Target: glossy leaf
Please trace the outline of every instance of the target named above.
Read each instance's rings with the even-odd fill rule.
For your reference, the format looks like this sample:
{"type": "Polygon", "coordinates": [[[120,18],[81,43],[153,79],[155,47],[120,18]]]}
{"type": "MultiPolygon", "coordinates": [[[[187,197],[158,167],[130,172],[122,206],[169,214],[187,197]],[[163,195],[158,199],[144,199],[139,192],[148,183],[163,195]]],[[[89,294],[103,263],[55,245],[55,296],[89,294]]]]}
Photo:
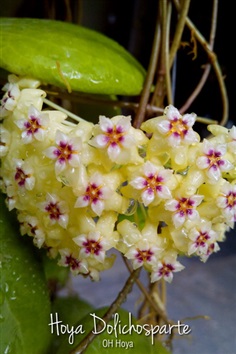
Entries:
{"type": "Polygon", "coordinates": [[[50,303],[49,296],[42,266],[37,256],[35,247],[24,239],[19,233],[19,226],[16,221],[14,212],[9,212],[5,206],[3,194],[1,195],[0,238],[1,246],[0,250],[1,272],[0,307],[1,312],[0,331],[1,335],[0,346],[0,353],[15,354],[43,354],[47,353],[50,339],[50,333],[48,325],[50,317],[50,303]]]}
{"type": "Polygon", "coordinates": [[[0,67],[18,75],[30,76],[40,80],[45,83],[77,91],[100,94],[132,95],[136,95],[141,92],[145,75],[145,71],[142,67],[132,55],[116,42],[102,34],[90,29],[70,23],[52,20],[23,18],[0,18],[1,39],[0,48],[1,53],[0,62],[0,67]]]}

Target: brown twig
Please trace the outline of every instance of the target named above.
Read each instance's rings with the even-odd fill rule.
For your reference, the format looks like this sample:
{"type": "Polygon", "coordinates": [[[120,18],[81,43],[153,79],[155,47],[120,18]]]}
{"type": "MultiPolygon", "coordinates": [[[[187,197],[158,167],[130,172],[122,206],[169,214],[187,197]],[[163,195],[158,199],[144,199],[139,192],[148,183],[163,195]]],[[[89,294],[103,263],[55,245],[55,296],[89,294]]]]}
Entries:
{"type": "Polygon", "coordinates": [[[155,73],[156,69],[157,62],[159,50],[160,38],[160,28],[158,19],[158,15],[157,18],[155,32],[152,49],[150,61],[147,74],[146,77],[143,90],[141,95],[137,112],[134,120],[133,125],[135,128],[139,128],[144,120],[147,104],[150,96],[151,88],[155,73]]]}
{"type": "MultiPolygon", "coordinates": [[[[107,324],[112,317],[112,316],[120,307],[125,300],[128,294],[131,290],[136,280],[139,276],[141,268],[133,271],[130,275],[123,288],[119,293],[117,297],[113,303],[112,303],[107,311],[103,317],[103,319],[107,324]]],[[[73,349],[70,353],[71,354],[80,354],[84,352],[88,346],[94,339],[96,335],[91,330],[86,336],[77,347],[73,349]]],[[[98,330],[101,329],[98,324],[98,330]]]]}
{"type": "MultiPolygon", "coordinates": [[[[154,301],[152,297],[146,289],[140,280],[137,277],[136,282],[136,283],[140,290],[143,294],[149,305],[150,305],[157,315],[161,316],[164,322],[166,323],[170,323],[170,320],[168,319],[166,314],[164,310],[154,301]]],[[[132,270],[125,257],[123,257],[123,260],[126,266],[130,273],[132,272],[132,270]]]]}
{"type": "MultiPolygon", "coordinates": [[[[219,124],[224,125],[227,123],[228,117],[228,99],[227,92],[223,77],[216,55],[212,50],[211,46],[206,40],[203,36],[198,30],[188,17],[186,17],[186,24],[190,30],[194,32],[196,38],[203,48],[207,54],[209,58],[209,60],[215,73],[218,82],[222,103],[222,117],[219,124]]],[[[213,19],[212,33],[213,31],[214,33],[214,28],[216,25],[216,17],[218,5],[218,0],[214,0],[213,19]]],[[[181,9],[180,5],[178,0],[171,0],[173,1],[175,5],[177,10],[180,11],[181,9]]],[[[215,39],[214,38],[213,36],[211,40],[215,39]]]]}

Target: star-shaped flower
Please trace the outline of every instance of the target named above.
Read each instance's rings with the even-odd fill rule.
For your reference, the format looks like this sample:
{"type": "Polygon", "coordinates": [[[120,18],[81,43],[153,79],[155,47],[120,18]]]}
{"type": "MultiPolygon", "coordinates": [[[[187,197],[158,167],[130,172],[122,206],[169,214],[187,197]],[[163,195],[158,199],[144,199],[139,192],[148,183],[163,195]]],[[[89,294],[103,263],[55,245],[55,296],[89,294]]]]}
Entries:
{"type": "Polygon", "coordinates": [[[202,201],[204,197],[203,195],[194,195],[190,197],[181,197],[176,199],[172,199],[166,202],[165,205],[165,209],[173,212],[172,219],[174,224],[177,228],[183,225],[184,223],[187,219],[192,220],[197,219],[199,218],[199,214],[196,208],[202,201]]]}
{"type": "Polygon", "coordinates": [[[100,216],[104,209],[104,200],[108,199],[111,195],[111,191],[109,187],[105,186],[104,183],[102,176],[98,173],[94,173],[90,178],[84,189],[82,195],[78,197],[76,202],[75,205],[76,208],[86,207],[90,205],[93,211],[99,216],[100,216]]]}
{"type": "Polygon", "coordinates": [[[7,83],[2,89],[6,92],[1,100],[0,113],[0,119],[2,119],[7,116],[9,115],[9,113],[13,111],[17,104],[17,102],[20,96],[20,90],[17,84],[13,83],[7,83]]]}
{"type": "Polygon", "coordinates": [[[196,163],[197,167],[202,170],[205,170],[206,174],[209,179],[209,182],[214,183],[216,183],[221,178],[222,172],[226,172],[232,170],[233,166],[231,162],[224,158],[224,156],[226,153],[227,149],[227,145],[225,144],[214,144],[205,139],[204,140],[202,150],[203,151],[203,155],[197,158],[196,163]]]}
{"type": "Polygon", "coordinates": [[[41,203],[39,206],[42,211],[48,216],[48,219],[51,225],[53,225],[57,223],[64,228],[67,228],[68,220],[69,222],[68,208],[66,203],[58,198],[55,194],[51,194],[47,193],[46,197],[46,201],[41,203]]]}
{"type": "Polygon", "coordinates": [[[166,183],[170,178],[172,174],[171,170],[164,169],[163,167],[158,167],[148,161],[143,166],[143,176],[139,176],[135,178],[128,183],[136,189],[141,190],[141,199],[145,206],[147,206],[151,203],[156,199],[167,199],[171,197],[171,193],[166,183]]]}
{"type": "Polygon", "coordinates": [[[126,150],[135,145],[135,141],[134,137],[131,132],[131,117],[118,116],[111,119],[104,116],[99,116],[99,129],[97,133],[90,141],[91,145],[97,148],[106,150],[109,157],[111,161],[116,162],[117,157],[121,154],[122,150],[126,150]]]}
{"type": "Polygon", "coordinates": [[[80,164],[80,155],[82,148],[82,140],[78,137],[71,137],[58,130],[55,138],[56,146],[52,146],[44,151],[45,155],[50,158],[56,160],[55,167],[55,171],[57,175],[64,170],[65,170],[68,165],[72,167],[78,167],[80,164]]]}
{"type": "Polygon", "coordinates": [[[21,135],[23,143],[27,144],[31,143],[34,139],[41,141],[44,139],[46,132],[47,127],[48,129],[49,123],[49,119],[48,115],[43,113],[39,111],[32,105],[31,105],[28,111],[28,115],[27,118],[16,120],[15,123],[22,131],[21,135]]]}
{"type": "Polygon", "coordinates": [[[161,279],[162,278],[166,281],[170,283],[173,279],[173,273],[176,272],[180,271],[185,268],[180,262],[176,260],[176,257],[167,255],[168,256],[163,256],[158,262],[156,266],[153,267],[153,270],[151,274],[151,282],[155,282],[161,279]]]}
{"type": "Polygon", "coordinates": [[[157,129],[161,134],[167,138],[167,142],[173,147],[180,145],[182,143],[186,145],[190,145],[190,144],[198,142],[199,140],[198,134],[192,129],[196,119],[196,114],[192,113],[190,114],[186,114],[182,116],[174,106],[170,105],[165,109],[163,120],[161,118],[157,124],[157,129]]]}

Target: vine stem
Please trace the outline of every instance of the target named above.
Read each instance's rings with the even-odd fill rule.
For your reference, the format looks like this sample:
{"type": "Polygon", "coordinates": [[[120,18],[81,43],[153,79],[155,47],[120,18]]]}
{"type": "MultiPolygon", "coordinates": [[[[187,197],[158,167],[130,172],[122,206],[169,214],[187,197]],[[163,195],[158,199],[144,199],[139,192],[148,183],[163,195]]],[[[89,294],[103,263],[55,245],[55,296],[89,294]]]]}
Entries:
{"type": "MultiPolygon", "coordinates": [[[[122,304],[126,299],[127,296],[132,289],[133,285],[136,281],[139,276],[141,269],[140,267],[139,269],[133,270],[122,289],[119,293],[117,297],[111,305],[103,317],[103,320],[107,323],[108,323],[114,313],[119,309],[122,304]]],[[[85,351],[88,346],[94,339],[96,335],[93,331],[90,331],[77,347],[70,352],[70,354],[81,354],[85,351]]],[[[100,330],[102,325],[100,325],[102,324],[98,325],[98,330],[100,330]]]]}
{"type": "Polygon", "coordinates": [[[55,109],[60,111],[77,122],[85,121],[84,120],[84,119],[76,115],[62,107],[51,101],[45,98],[43,98],[43,102],[47,105],[55,109]]]}
{"type": "Polygon", "coordinates": [[[144,84],[144,86],[139,103],[138,110],[134,120],[133,125],[136,128],[140,128],[141,125],[144,120],[146,111],[146,106],[147,106],[150,95],[151,88],[155,73],[156,69],[157,62],[159,50],[161,48],[159,47],[160,41],[160,28],[158,18],[158,14],[157,16],[156,27],[154,37],[152,49],[150,62],[149,65],[148,70],[144,84]]]}

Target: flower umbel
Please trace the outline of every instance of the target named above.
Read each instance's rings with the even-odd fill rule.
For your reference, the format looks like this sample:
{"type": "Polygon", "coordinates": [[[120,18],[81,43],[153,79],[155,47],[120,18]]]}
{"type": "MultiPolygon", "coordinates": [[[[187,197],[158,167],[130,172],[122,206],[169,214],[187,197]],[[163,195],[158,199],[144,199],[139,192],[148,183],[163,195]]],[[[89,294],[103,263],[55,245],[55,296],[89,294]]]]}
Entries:
{"type": "MultiPolygon", "coordinates": [[[[171,283],[174,273],[185,268],[178,260],[178,255],[197,256],[204,263],[211,254],[219,250],[219,242],[223,241],[228,230],[234,227],[236,219],[236,157],[235,152],[236,126],[229,129],[215,125],[207,127],[214,137],[200,141],[200,136],[192,129],[197,116],[193,113],[182,115],[172,104],[165,108],[163,116],[150,118],[142,124],[140,130],[131,126],[132,119],[121,115],[110,118],[99,116],[99,123],[95,124],[78,119],[78,124],[66,120],[66,110],[44,110],[43,104],[50,105],[45,92],[37,88],[39,84],[38,80],[20,79],[11,76],[8,83],[4,88],[5,93],[1,101],[1,118],[2,116],[0,151],[1,160],[0,183],[2,192],[6,194],[6,204],[9,210],[16,209],[20,225],[21,234],[27,234],[32,237],[34,244],[40,248],[45,248],[52,257],[59,257],[59,265],[69,268],[74,275],[81,274],[94,280],[99,280],[100,272],[113,266],[115,257],[110,251],[115,249],[128,259],[134,270],[142,267],[150,274],[151,282],[156,282],[163,279],[171,283]]],[[[76,120],[76,116],[68,111],[68,116],[76,120]]]]}

